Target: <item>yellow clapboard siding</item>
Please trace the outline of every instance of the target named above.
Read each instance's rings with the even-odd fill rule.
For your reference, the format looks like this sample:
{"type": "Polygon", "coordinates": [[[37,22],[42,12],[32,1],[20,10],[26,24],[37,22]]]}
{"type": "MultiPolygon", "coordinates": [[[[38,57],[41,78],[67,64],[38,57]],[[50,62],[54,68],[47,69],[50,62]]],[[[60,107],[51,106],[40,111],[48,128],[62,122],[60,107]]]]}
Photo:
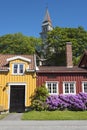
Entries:
{"type": "Polygon", "coordinates": [[[9,69],[10,68],[9,72],[0,72],[0,105],[3,105],[6,110],[10,109],[9,108],[9,104],[10,90],[9,83],[14,83],[12,84],[17,83],[26,83],[26,96],[25,94],[26,99],[25,106],[29,106],[30,104],[30,99],[29,99],[32,94],[33,94],[36,87],[36,79],[35,72],[29,73],[31,72],[26,72],[22,75],[13,75],[12,72],[12,65],[15,63],[23,63],[25,65],[25,69],[28,68],[28,63],[26,61],[18,60],[13,60],[15,61],[11,61],[9,65],[9,69]]]}

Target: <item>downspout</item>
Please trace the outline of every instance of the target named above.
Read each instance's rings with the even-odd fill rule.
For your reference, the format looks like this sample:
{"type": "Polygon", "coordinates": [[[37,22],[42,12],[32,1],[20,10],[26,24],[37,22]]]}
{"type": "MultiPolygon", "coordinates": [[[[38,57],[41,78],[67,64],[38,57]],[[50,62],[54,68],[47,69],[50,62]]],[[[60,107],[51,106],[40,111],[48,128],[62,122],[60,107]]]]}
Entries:
{"type": "Polygon", "coordinates": [[[35,71],[38,70],[39,70],[39,69],[36,62],[36,55],[34,53],[34,59],[35,67],[35,71]]]}

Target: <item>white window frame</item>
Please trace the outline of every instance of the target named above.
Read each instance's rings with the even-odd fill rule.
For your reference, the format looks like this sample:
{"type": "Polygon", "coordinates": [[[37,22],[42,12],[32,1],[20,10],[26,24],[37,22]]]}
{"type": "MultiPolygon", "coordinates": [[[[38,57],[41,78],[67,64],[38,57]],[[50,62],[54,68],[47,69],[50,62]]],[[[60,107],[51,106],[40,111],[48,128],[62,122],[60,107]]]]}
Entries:
{"type": "Polygon", "coordinates": [[[87,92],[84,91],[84,83],[87,83],[87,81],[82,81],[82,91],[83,93],[87,93],[87,92]]]}
{"type": "Polygon", "coordinates": [[[14,63],[12,66],[12,74],[15,75],[23,75],[24,73],[24,64],[22,63],[14,63]],[[14,73],[14,66],[17,65],[18,66],[17,71],[17,73],[14,73]],[[20,65],[23,65],[23,73],[20,73],[20,65]]]}
{"type": "Polygon", "coordinates": [[[57,86],[56,90],[57,92],[55,93],[53,93],[53,86],[51,86],[52,88],[51,87],[52,91],[52,92],[48,94],[53,95],[58,95],[58,86],[58,82],[56,81],[46,81],[46,88],[48,89],[48,85],[47,84],[50,83],[52,84],[55,83],[57,84],[56,88],[57,86]]]}
{"type": "Polygon", "coordinates": [[[76,82],[74,81],[64,81],[63,84],[63,94],[76,94],[76,82]],[[66,83],[69,84],[69,93],[65,93],[65,85],[66,83]],[[73,83],[74,85],[74,93],[71,93],[70,90],[70,83],[73,83]]]}

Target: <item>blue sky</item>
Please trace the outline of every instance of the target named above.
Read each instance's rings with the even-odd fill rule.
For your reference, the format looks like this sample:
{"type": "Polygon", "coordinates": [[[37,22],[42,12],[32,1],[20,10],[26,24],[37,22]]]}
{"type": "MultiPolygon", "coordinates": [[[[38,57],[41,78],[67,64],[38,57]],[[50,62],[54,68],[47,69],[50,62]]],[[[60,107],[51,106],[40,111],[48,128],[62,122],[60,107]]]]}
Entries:
{"type": "Polygon", "coordinates": [[[0,0],[0,36],[7,34],[17,33],[20,32],[24,35],[29,36],[39,37],[40,36],[39,34],[41,31],[41,26],[45,13],[46,8],[48,5],[48,8],[52,22],[53,26],[56,27],[56,26],[63,27],[76,27],[80,26],[84,27],[85,30],[87,30],[87,0],[0,0]]]}

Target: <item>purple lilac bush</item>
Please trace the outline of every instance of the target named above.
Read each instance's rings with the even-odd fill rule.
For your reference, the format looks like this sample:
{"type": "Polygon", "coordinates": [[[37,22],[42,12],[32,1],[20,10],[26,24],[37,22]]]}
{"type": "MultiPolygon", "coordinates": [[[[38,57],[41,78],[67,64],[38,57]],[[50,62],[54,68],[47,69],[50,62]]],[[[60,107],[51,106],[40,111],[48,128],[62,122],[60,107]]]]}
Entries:
{"type": "Polygon", "coordinates": [[[47,98],[46,102],[48,106],[48,110],[64,110],[64,109],[79,111],[87,110],[87,94],[85,93],[80,92],[79,94],[73,95],[62,95],[64,94],[56,95],[52,95],[47,98]]]}

